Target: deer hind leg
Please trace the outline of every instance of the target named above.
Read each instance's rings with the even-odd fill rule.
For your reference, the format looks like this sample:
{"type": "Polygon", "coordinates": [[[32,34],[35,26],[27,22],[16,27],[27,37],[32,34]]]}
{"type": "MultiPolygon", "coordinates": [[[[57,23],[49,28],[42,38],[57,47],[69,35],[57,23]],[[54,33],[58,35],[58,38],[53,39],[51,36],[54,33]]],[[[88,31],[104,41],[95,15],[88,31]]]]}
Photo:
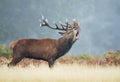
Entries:
{"type": "Polygon", "coordinates": [[[13,56],[13,57],[12,61],[8,64],[8,67],[14,66],[22,60],[24,58],[20,55],[16,55],[18,56],[13,56]]]}

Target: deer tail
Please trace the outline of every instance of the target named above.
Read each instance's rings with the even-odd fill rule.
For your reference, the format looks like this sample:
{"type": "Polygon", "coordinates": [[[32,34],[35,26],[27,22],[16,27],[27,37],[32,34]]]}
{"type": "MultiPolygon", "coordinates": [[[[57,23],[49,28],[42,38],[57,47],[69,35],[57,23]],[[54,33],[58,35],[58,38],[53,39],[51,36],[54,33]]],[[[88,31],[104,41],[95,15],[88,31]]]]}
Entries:
{"type": "Polygon", "coordinates": [[[10,48],[13,49],[17,43],[19,41],[12,41],[9,45],[10,48]]]}

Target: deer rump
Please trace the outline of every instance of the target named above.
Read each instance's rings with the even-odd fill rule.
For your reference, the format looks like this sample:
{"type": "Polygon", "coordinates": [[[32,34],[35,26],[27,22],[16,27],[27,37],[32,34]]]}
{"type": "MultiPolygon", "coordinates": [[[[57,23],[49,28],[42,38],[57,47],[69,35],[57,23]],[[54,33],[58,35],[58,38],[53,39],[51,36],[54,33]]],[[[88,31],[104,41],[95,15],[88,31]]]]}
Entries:
{"type": "Polygon", "coordinates": [[[55,60],[63,55],[67,52],[68,52],[72,45],[72,43],[70,44],[71,43],[66,43],[66,40],[65,43],[60,43],[60,41],[55,39],[20,39],[22,40],[18,40],[13,49],[13,58],[9,65],[7,66],[13,66],[17,64],[19,62],[24,58],[28,58],[39,59],[47,61],[49,65],[49,67],[52,67],[54,63],[55,60]]]}

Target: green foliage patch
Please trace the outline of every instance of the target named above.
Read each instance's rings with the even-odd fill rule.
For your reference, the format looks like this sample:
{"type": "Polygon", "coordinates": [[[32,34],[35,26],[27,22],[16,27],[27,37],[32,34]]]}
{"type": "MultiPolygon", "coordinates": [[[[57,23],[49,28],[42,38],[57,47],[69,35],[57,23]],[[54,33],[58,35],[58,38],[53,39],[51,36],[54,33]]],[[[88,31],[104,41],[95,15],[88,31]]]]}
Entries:
{"type": "Polygon", "coordinates": [[[8,58],[10,58],[12,54],[12,50],[5,45],[0,45],[0,56],[8,58]]]}

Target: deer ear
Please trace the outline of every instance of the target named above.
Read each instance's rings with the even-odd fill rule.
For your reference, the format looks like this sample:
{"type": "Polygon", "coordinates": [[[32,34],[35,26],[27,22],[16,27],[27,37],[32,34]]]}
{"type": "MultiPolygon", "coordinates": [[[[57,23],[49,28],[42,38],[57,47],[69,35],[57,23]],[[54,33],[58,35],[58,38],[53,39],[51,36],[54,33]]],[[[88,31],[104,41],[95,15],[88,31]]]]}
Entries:
{"type": "Polygon", "coordinates": [[[63,32],[57,32],[62,35],[65,33],[63,32]]]}

